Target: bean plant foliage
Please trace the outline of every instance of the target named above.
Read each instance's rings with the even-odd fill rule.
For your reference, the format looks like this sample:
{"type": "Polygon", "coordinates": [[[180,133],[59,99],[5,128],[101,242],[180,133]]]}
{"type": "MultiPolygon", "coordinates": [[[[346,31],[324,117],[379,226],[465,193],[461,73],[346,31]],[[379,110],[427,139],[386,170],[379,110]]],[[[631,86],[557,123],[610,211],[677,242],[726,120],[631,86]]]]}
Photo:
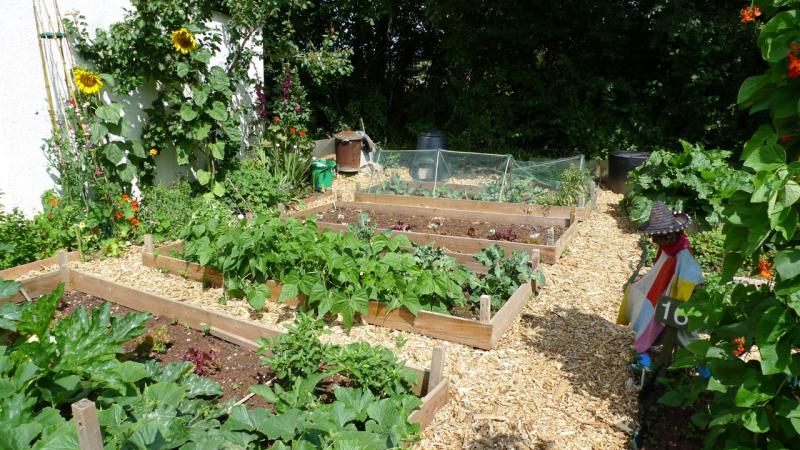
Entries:
{"type": "Polygon", "coordinates": [[[262,310],[273,295],[267,281],[278,281],[282,286],[277,301],[286,301],[301,294],[308,297],[300,308],[314,311],[320,317],[327,315],[341,316],[343,325],[349,329],[358,315],[367,315],[369,301],[379,301],[387,304],[390,310],[405,308],[415,315],[423,310],[448,313],[451,308],[478,303],[479,294],[493,295],[501,305],[520,284],[531,278],[528,255],[516,256],[516,261],[507,266],[502,250],[495,249],[481,258],[492,268],[490,275],[481,278],[465,268],[456,264],[454,259],[432,248],[415,248],[405,235],[393,235],[389,232],[378,233],[365,222],[345,233],[320,232],[313,221],[284,220],[264,214],[257,217],[251,222],[244,220],[201,219],[184,228],[182,233],[185,259],[221,270],[225,279],[226,293],[232,297],[245,299],[255,310],[262,310]]]}
{"type": "Polygon", "coordinates": [[[723,212],[726,256],[721,281],[728,282],[746,260],[757,262],[760,275],[769,282],[759,287],[742,285],[701,291],[684,306],[692,329],[706,330],[711,338],[693,343],[679,355],[672,367],[678,369],[702,365],[710,369],[711,378],[696,377],[685,386],[669,393],[662,400],[671,404],[691,404],[705,391],[711,398],[710,405],[694,416],[696,424],[709,428],[705,444],[710,448],[791,448],[797,445],[800,434],[800,392],[797,382],[800,370],[800,252],[797,248],[800,238],[797,233],[800,192],[797,177],[800,173],[797,105],[800,98],[800,64],[797,60],[800,47],[800,1],[757,1],[750,8],[758,8],[759,15],[749,14],[749,21],[764,20],[758,39],[761,55],[770,66],[764,74],[751,77],[743,81],[738,98],[739,104],[753,113],[768,112],[771,122],[760,127],[745,145],[741,157],[745,172],[752,174],[752,184],[742,183],[728,200],[723,212]]]}
{"type": "MultiPolygon", "coordinates": [[[[320,343],[321,323],[302,315],[288,333],[270,341],[262,340],[262,352],[270,351],[263,361],[276,376],[273,385],[255,384],[250,391],[268,401],[272,408],[247,409],[245,405],[235,405],[235,400],[220,402],[221,387],[211,379],[194,374],[192,362],[162,364],[153,360],[130,360],[121,346],[143,335],[149,313],[133,313],[114,317],[107,302],[89,312],[80,306],[74,313],[53,321],[63,293],[63,286],[33,302],[0,304],[0,395],[0,447],[11,449],[79,449],[76,426],[64,416],[70,404],[84,397],[95,401],[105,449],[137,448],[160,449],[277,448],[397,448],[418,438],[420,425],[409,423],[408,417],[422,403],[413,390],[418,374],[405,368],[390,351],[357,344],[341,347],[320,343]]],[[[18,293],[20,283],[0,279],[0,300],[18,293]]]]}

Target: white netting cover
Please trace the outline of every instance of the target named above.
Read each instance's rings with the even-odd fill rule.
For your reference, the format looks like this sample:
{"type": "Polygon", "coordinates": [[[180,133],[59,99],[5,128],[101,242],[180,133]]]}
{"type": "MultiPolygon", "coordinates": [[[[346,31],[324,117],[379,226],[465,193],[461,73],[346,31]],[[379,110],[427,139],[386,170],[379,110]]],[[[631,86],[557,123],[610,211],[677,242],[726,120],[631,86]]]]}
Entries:
{"type": "Polygon", "coordinates": [[[578,156],[551,160],[529,161],[518,161],[509,155],[465,152],[438,149],[434,150],[379,150],[373,158],[373,170],[366,185],[359,186],[359,191],[372,194],[405,195],[442,198],[539,204],[574,204],[575,197],[586,192],[563,192],[569,184],[571,191],[575,191],[577,179],[588,179],[584,170],[584,156],[578,156]]]}

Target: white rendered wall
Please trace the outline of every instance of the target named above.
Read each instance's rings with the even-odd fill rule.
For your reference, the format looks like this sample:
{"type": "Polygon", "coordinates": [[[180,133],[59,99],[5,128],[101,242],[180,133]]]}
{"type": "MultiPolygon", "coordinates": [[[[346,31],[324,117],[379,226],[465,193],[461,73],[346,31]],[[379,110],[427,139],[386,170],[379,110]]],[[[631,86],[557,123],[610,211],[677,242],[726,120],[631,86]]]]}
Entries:
{"type": "MultiPolygon", "coordinates": [[[[47,162],[41,148],[44,139],[51,137],[51,126],[41,60],[32,4],[30,0],[0,0],[0,27],[5,37],[0,40],[0,53],[5,64],[0,70],[0,193],[0,202],[7,211],[17,207],[29,215],[41,209],[40,196],[47,189],[55,187],[54,181],[47,172],[47,162]]],[[[105,28],[124,17],[124,8],[131,8],[130,0],[57,0],[62,16],[76,11],[85,16],[88,31],[93,35],[95,28],[105,28]]],[[[145,86],[141,93],[128,99],[132,107],[126,109],[125,115],[134,123],[134,137],[140,133],[141,125],[136,119],[142,116],[141,109],[147,107],[156,96],[152,86],[145,86]]],[[[167,182],[187,173],[185,168],[177,167],[174,151],[158,155],[157,181],[167,182]]],[[[226,55],[224,49],[212,60],[212,64],[224,65],[226,55]]],[[[226,18],[215,14],[213,26],[219,29],[226,18]]],[[[252,74],[261,73],[260,64],[253,64],[252,74]]],[[[56,50],[55,40],[49,39],[42,41],[56,50]]],[[[238,100],[249,105],[250,99],[245,96],[238,100]]],[[[53,0],[42,0],[49,7],[53,0]]],[[[51,18],[55,16],[55,11],[50,11],[51,18]]]]}

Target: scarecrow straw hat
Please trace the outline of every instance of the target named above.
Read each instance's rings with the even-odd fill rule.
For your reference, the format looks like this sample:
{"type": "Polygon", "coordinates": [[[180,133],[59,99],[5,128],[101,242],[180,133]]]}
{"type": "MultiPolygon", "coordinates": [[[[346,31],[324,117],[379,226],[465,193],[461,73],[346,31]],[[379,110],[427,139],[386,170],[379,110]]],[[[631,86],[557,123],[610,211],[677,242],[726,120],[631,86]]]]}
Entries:
{"type": "Polygon", "coordinates": [[[688,227],[691,223],[691,219],[688,214],[681,212],[673,212],[662,201],[657,201],[653,203],[648,221],[639,227],[639,233],[647,236],[668,234],[680,232],[688,227]]]}

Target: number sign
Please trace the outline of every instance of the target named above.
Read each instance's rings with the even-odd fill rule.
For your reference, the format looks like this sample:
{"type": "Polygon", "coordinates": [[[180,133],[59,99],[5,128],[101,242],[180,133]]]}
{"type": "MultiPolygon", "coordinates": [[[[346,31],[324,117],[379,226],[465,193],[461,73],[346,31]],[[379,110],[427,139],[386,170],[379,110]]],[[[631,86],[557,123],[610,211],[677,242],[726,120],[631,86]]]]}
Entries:
{"type": "Polygon", "coordinates": [[[655,317],[656,321],[667,326],[679,329],[686,329],[688,322],[688,317],[678,312],[678,307],[685,302],[668,296],[661,296],[656,306],[655,317]]]}

